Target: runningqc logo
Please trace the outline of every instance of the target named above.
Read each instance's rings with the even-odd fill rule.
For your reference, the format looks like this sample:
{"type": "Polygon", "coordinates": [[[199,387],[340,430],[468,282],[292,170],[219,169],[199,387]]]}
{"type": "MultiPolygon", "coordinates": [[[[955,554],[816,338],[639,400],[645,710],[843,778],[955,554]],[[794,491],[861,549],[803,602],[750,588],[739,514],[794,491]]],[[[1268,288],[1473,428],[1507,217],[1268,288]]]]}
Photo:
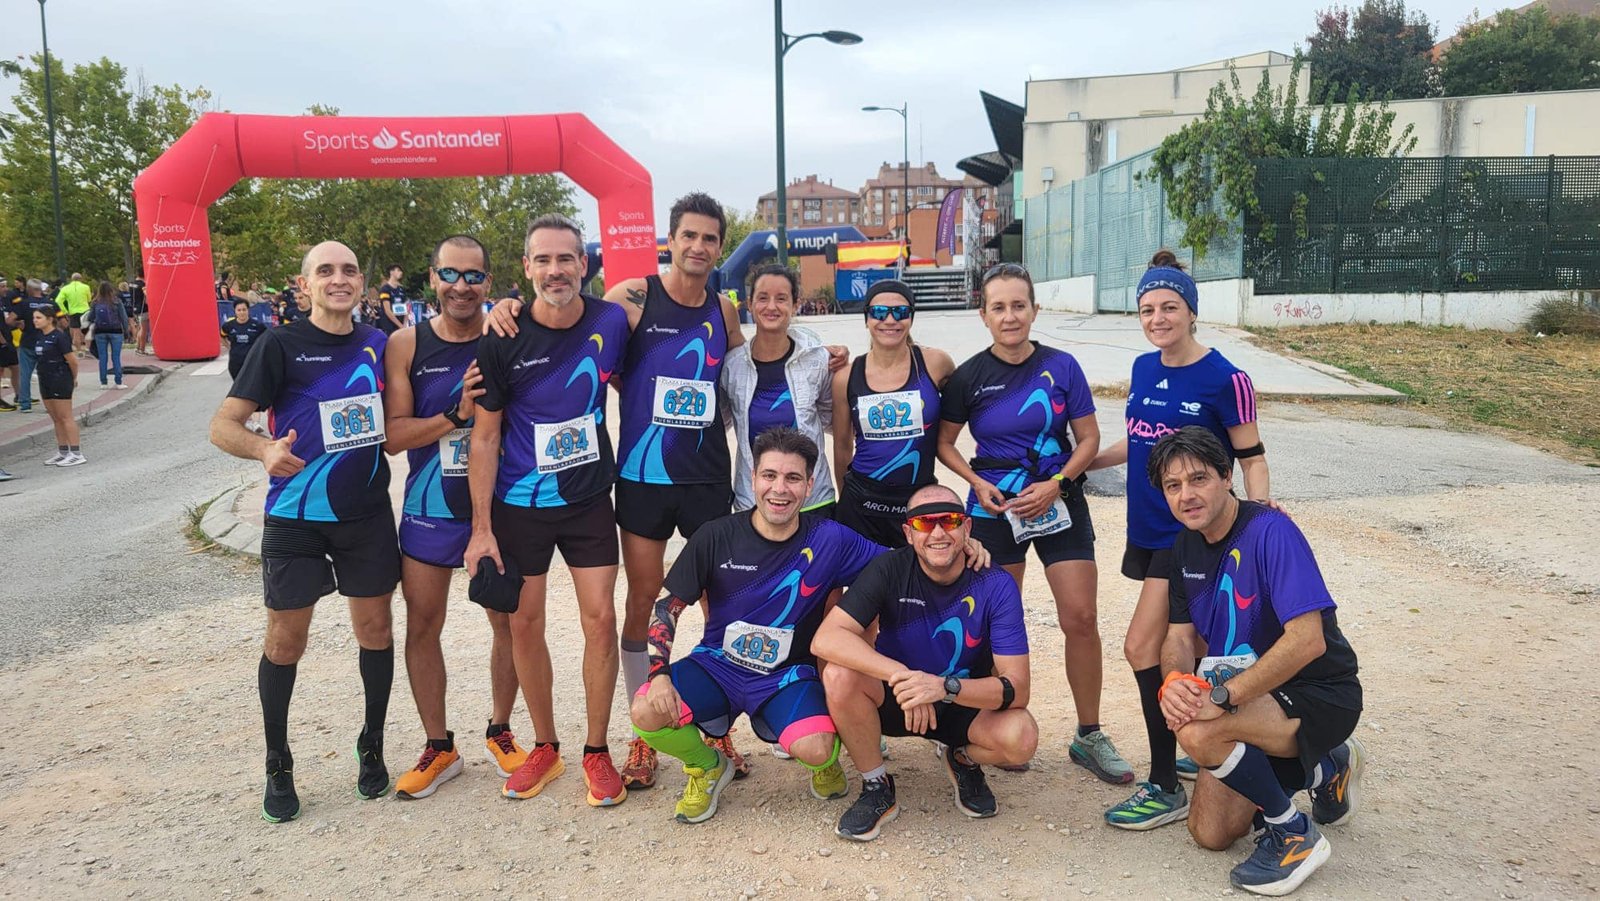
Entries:
{"type": "Polygon", "coordinates": [[[305,149],[320,154],[326,152],[378,150],[382,151],[475,148],[493,148],[502,146],[504,133],[479,129],[468,131],[414,131],[404,128],[396,134],[384,126],[374,135],[353,131],[338,133],[326,133],[307,128],[302,134],[305,149]]]}

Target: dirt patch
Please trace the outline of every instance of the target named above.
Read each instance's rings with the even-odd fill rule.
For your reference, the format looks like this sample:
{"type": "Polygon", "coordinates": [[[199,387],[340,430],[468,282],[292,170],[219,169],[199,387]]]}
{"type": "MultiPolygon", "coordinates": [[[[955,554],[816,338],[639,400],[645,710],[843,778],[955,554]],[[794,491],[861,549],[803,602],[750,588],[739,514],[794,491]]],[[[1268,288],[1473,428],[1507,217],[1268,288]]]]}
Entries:
{"type": "Polygon", "coordinates": [[[1339,367],[1360,378],[1403,392],[1417,405],[1456,427],[1492,427],[1519,440],[1586,462],[1600,461],[1600,338],[1580,335],[1533,336],[1528,334],[1432,327],[1336,325],[1304,328],[1253,330],[1258,343],[1266,349],[1295,354],[1339,367]]]}

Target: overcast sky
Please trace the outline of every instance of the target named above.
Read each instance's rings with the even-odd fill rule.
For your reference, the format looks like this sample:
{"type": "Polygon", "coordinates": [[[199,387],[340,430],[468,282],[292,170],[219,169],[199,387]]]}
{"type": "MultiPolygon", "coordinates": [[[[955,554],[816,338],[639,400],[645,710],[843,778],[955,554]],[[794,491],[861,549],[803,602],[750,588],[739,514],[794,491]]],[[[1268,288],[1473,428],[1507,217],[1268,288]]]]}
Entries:
{"type": "MultiPolygon", "coordinates": [[[[525,0],[49,0],[51,51],[69,65],[106,55],[158,83],[208,87],[224,111],[296,115],[315,102],[364,116],[584,112],[653,173],[659,231],[672,199],[690,190],[707,190],[728,206],[751,211],[759,194],[775,188],[773,4],[764,0],[551,3],[525,0]]],[[[977,92],[982,89],[1021,104],[1027,80],[1164,70],[1266,49],[1290,52],[1312,30],[1317,3],[1249,0],[1210,5],[1170,0],[870,3],[853,0],[789,0],[783,26],[790,35],[841,28],[865,38],[853,48],[806,40],[786,56],[787,171],[791,179],[813,173],[855,191],[884,162],[901,158],[901,121],[893,114],[859,112],[860,106],[910,104],[910,158],[936,163],[941,174],[956,177],[959,158],[994,148],[977,92]]],[[[38,5],[32,0],[0,0],[0,55],[10,58],[39,52],[38,5]]],[[[1441,37],[1452,33],[1477,4],[1472,0],[1411,2],[1434,21],[1441,37]]],[[[579,208],[592,226],[595,205],[585,194],[579,208]]],[[[8,98],[16,83],[0,80],[0,91],[8,98]]]]}

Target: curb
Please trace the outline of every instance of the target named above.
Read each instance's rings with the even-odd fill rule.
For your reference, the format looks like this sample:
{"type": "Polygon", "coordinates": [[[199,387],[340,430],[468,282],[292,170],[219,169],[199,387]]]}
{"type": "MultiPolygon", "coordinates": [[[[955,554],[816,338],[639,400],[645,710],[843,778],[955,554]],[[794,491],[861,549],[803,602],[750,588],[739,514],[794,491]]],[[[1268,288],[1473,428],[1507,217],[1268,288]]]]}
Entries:
{"type": "Polygon", "coordinates": [[[227,489],[210,502],[198,525],[199,532],[205,540],[244,556],[260,559],[261,527],[238,517],[235,511],[236,504],[241,495],[255,486],[254,482],[227,489]]]}
{"type": "MultiPolygon", "coordinates": [[[[94,402],[89,402],[81,412],[75,410],[74,417],[81,427],[104,422],[122,411],[134,408],[163,381],[182,366],[159,369],[124,392],[119,392],[115,399],[103,405],[96,406],[94,402]]],[[[25,452],[31,449],[53,448],[55,441],[53,431],[47,427],[36,433],[18,436],[0,443],[0,456],[8,456],[15,452],[25,452]]],[[[48,425],[48,415],[43,415],[40,420],[48,425]]]]}

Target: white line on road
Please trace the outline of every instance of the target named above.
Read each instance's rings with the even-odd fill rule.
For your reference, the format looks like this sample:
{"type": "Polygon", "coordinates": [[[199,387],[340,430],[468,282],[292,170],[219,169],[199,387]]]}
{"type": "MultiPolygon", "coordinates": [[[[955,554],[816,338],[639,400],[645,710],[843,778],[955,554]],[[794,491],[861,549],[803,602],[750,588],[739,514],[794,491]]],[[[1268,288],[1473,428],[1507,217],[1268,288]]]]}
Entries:
{"type": "Polygon", "coordinates": [[[206,376],[223,374],[227,371],[228,365],[228,361],[226,357],[222,357],[212,361],[198,368],[191,373],[191,376],[206,376]]]}

